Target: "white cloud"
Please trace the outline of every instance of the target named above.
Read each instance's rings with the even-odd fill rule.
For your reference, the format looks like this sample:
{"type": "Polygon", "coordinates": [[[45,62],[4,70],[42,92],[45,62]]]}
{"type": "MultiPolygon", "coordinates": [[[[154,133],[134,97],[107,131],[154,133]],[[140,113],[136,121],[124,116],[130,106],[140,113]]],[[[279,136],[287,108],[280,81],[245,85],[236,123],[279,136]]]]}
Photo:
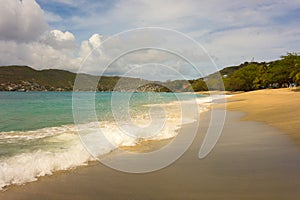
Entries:
{"type": "Polygon", "coordinates": [[[92,48],[96,48],[100,46],[101,44],[102,36],[98,34],[94,34],[89,38],[89,42],[92,47],[92,48]]]}
{"type": "MultiPolygon", "coordinates": [[[[93,51],[96,48],[100,46],[102,42],[102,38],[103,38],[102,36],[96,33],[97,34],[93,34],[88,40],[82,41],[79,53],[80,57],[84,58],[90,54],[92,50],[93,51]]],[[[97,49],[97,51],[100,51],[100,49],[97,49]]]]}
{"type": "MultiPolygon", "coordinates": [[[[75,9],[71,16],[59,16],[63,13],[51,11],[43,11],[34,0],[13,1],[5,0],[6,2],[0,9],[0,65],[17,64],[26,64],[36,68],[58,68],[76,71],[86,57],[94,48],[104,44],[102,48],[97,49],[90,58],[86,60],[86,72],[99,72],[107,63],[126,50],[135,48],[141,45],[146,46],[165,45],[170,48],[181,48],[180,53],[184,53],[192,59],[200,58],[201,65],[207,61],[204,55],[193,48],[189,48],[190,44],[183,41],[174,40],[173,36],[156,34],[152,35],[147,33],[116,37],[108,44],[103,43],[105,38],[109,38],[112,34],[129,29],[142,26],[159,26],[178,30],[191,36],[208,49],[220,68],[234,64],[239,64],[244,61],[249,61],[253,57],[257,60],[272,60],[289,51],[299,52],[300,41],[299,20],[299,14],[293,18],[289,15],[300,9],[300,0],[267,0],[263,1],[255,0],[250,1],[242,0],[212,0],[202,1],[188,0],[184,1],[178,0],[154,1],[142,0],[122,0],[110,2],[79,0],[54,0],[60,4],[75,9]],[[57,27],[50,31],[47,22],[57,27]],[[64,31],[55,30],[59,27],[63,27],[64,31]],[[86,35],[92,35],[89,39],[86,35]],[[79,42],[78,38],[84,40],[79,42]]],[[[182,61],[177,60],[169,54],[151,50],[145,50],[124,56],[115,62],[107,72],[113,75],[123,74],[139,65],[153,62],[170,65],[182,73],[195,73],[184,68],[182,61]]],[[[152,78],[156,74],[161,77],[159,66],[150,70],[141,70],[137,72],[151,73],[152,78]]],[[[47,0],[39,0],[47,4],[47,0]]]]}
{"type": "Polygon", "coordinates": [[[168,0],[164,1],[156,0],[151,1],[143,0],[140,1],[136,0],[129,0],[125,1],[123,0],[117,2],[113,9],[111,13],[115,20],[122,20],[123,15],[127,17],[127,18],[134,19],[133,22],[138,24],[142,24],[144,20],[144,22],[149,23],[154,25],[160,23],[171,22],[171,23],[185,16],[190,16],[193,12],[196,8],[193,8],[193,4],[190,4],[183,1],[177,1],[179,0],[174,1],[168,0]]]}
{"type": "MultiPolygon", "coordinates": [[[[102,42],[101,48],[94,51],[85,61],[83,71],[87,70],[96,74],[101,74],[105,69],[105,74],[114,75],[123,75],[127,72],[134,69],[139,65],[144,65],[148,63],[163,65],[167,65],[185,76],[200,77],[199,73],[183,59],[188,59],[191,63],[195,64],[202,73],[216,71],[212,68],[212,64],[204,51],[192,41],[176,32],[164,29],[158,29],[148,28],[146,29],[138,29],[133,31],[125,32],[123,34],[108,38],[107,40],[102,42]]],[[[155,68],[151,68],[151,69],[139,71],[140,77],[161,77],[166,76],[170,77],[170,74],[165,74],[155,68]]],[[[84,41],[81,46],[81,55],[83,56],[88,54],[92,49],[91,41],[94,37],[92,36],[88,41],[84,41]]]]}
{"type": "Polygon", "coordinates": [[[47,30],[48,26],[44,19],[44,12],[37,3],[33,0],[27,0],[21,1],[13,0],[15,1],[9,0],[5,0],[1,2],[0,13],[0,40],[29,41],[36,40],[43,32],[47,30]]]}
{"type": "Polygon", "coordinates": [[[65,32],[63,32],[59,30],[53,30],[49,32],[47,32],[41,36],[41,42],[50,46],[56,49],[74,49],[76,45],[75,36],[71,33],[67,31],[65,32]]]}
{"type": "Polygon", "coordinates": [[[56,2],[70,5],[74,4],[76,2],[73,0],[53,0],[56,2]]]}
{"type": "Polygon", "coordinates": [[[299,40],[300,31],[298,28],[300,24],[292,24],[288,26],[277,25],[279,26],[261,27],[248,27],[237,29],[228,30],[211,34],[209,40],[204,43],[204,46],[208,49],[210,53],[214,55],[219,66],[223,67],[231,65],[238,65],[245,61],[251,61],[253,58],[257,61],[269,61],[279,59],[281,55],[285,55],[287,51],[288,52],[299,52],[299,40]]]}
{"type": "Polygon", "coordinates": [[[72,56],[72,51],[60,50],[55,49],[48,45],[39,42],[23,43],[18,43],[14,41],[0,41],[0,56],[1,54],[0,63],[2,65],[14,64],[21,65],[25,65],[32,66],[37,69],[54,68],[65,69],[74,71],[78,65],[76,62],[76,58],[72,56]]]}
{"type": "Polygon", "coordinates": [[[63,20],[63,18],[61,16],[54,13],[45,11],[44,15],[45,19],[48,23],[55,22],[59,22],[63,20]]]}
{"type": "Polygon", "coordinates": [[[13,1],[9,0],[5,0],[5,1],[0,8],[0,65],[10,65],[14,64],[21,65],[28,65],[37,69],[54,68],[65,69],[73,71],[76,71],[80,65],[81,59],[78,55],[78,47],[76,43],[75,37],[70,31],[63,32],[59,30],[54,30],[50,31],[49,27],[44,18],[45,13],[34,0],[13,1]]]}
{"type": "MultiPolygon", "coordinates": [[[[78,2],[86,1],[84,0],[51,0],[51,3],[56,3],[68,5],[77,5],[78,2]]],[[[39,2],[43,2],[46,3],[50,0],[39,0],[39,2]]]]}
{"type": "Polygon", "coordinates": [[[65,32],[63,32],[59,30],[52,30],[51,33],[55,38],[56,40],[61,41],[74,41],[75,39],[74,35],[71,33],[67,31],[65,32]]]}
{"type": "MultiPolygon", "coordinates": [[[[69,22],[74,25],[76,30],[102,30],[106,33],[114,33],[128,29],[143,26],[156,26],[165,27],[181,31],[193,37],[211,52],[213,57],[218,58],[217,63],[222,67],[232,64],[238,64],[253,57],[261,59],[276,59],[287,51],[300,51],[299,46],[299,34],[295,31],[290,32],[300,25],[297,18],[290,18],[289,15],[295,10],[300,8],[300,0],[267,0],[263,1],[255,0],[250,1],[242,0],[214,0],[200,1],[188,0],[184,1],[176,0],[168,1],[170,0],[162,1],[156,0],[152,1],[142,0],[120,0],[109,6],[109,10],[98,12],[95,10],[83,18],[78,16],[71,18],[69,22]],[[277,22],[282,17],[287,17],[288,22],[277,22]],[[288,26],[291,21],[295,22],[288,26]],[[288,34],[288,38],[283,36],[288,34]],[[280,47],[285,44],[284,48],[280,47]],[[281,30],[276,32],[277,29],[281,30]]],[[[93,7],[97,8],[101,3],[93,2],[93,7]]]]}

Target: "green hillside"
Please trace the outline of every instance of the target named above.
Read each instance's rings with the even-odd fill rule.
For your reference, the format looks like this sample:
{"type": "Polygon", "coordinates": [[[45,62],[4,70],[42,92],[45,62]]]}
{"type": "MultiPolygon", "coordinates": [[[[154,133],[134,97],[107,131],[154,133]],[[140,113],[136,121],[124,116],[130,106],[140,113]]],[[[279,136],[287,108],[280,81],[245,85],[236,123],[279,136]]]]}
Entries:
{"type": "MultiPolygon", "coordinates": [[[[224,83],[225,89],[229,91],[247,91],[265,88],[276,88],[294,86],[300,85],[300,55],[296,53],[289,53],[285,56],[282,56],[280,60],[269,62],[246,62],[238,66],[233,66],[227,67],[215,73],[208,76],[193,80],[189,80],[190,86],[186,80],[178,80],[163,82],[152,82],[138,78],[114,77],[110,77],[104,76],[100,77],[84,74],[79,74],[83,84],[79,90],[91,90],[92,82],[98,81],[97,91],[145,91],[166,92],[171,91],[180,92],[213,90],[222,88],[224,83]]],[[[0,91],[72,91],[74,83],[77,74],[67,71],[54,69],[42,70],[35,70],[27,66],[4,66],[0,68],[0,91]]]]}
{"type": "MultiPolygon", "coordinates": [[[[72,91],[75,79],[77,74],[67,71],[54,69],[42,70],[35,70],[27,66],[2,66],[0,69],[0,91],[72,91]]],[[[159,82],[156,84],[149,82],[149,81],[137,78],[117,77],[118,76],[112,77],[103,76],[101,77],[84,74],[79,74],[80,79],[82,84],[76,89],[81,90],[94,90],[91,87],[93,84],[98,82],[97,87],[97,91],[135,91],[135,87],[139,91],[167,91],[169,90],[161,86],[160,86],[159,82]]]]}
{"type": "Polygon", "coordinates": [[[300,55],[296,53],[289,53],[285,56],[281,56],[280,60],[273,61],[268,63],[264,62],[259,63],[255,62],[244,64],[244,65],[227,76],[223,78],[224,83],[226,90],[238,91],[237,90],[247,91],[266,88],[280,88],[285,87],[296,86],[300,85],[300,55]]]}
{"type": "Polygon", "coordinates": [[[204,91],[208,90],[208,85],[210,90],[212,90],[224,87],[225,90],[230,91],[248,91],[267,88],[278,88],[296,86],[300,86],[300,55],[296,53],[288,53],[287,55],[281,56],[280,60],[269,62],[246,62],[238,66],[233,66],[227,67],[217,72],[206,77],[190,81],[192,86],[195,91],[204,91]]]}
{"type": "Polygon", "coordinates": [[[2,66],[4,67],[0,67],[0,84],[11,84],[9,85],[18,84],[22,84],[22,83],[28,86],[31,84],[32,85],[38,85],[48,89],[53,88],[53,89],[62,88],[68,89],[72,88],[76,74],[67,71],[61,70],[50,69],[48,70],[40,70],[42,71],[35,70],[27,66],[2,66]]]}

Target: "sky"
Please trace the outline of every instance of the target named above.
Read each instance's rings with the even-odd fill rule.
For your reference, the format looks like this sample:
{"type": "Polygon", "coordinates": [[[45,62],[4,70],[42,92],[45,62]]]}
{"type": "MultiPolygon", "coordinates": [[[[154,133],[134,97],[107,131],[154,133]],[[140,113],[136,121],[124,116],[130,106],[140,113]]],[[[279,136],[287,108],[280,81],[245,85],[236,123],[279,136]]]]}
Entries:
{"type": "Polygon", "coordinates": [[[269,61],[277,59],[289,52],[300,52],[300,0],[164,0],[21,0],[1,0],[0,15],[0,65],[27,65],[37,69],[47,69],[51,68],[68,70],[74,72],[82,72],[100,75],[125,75],[159,80],[163,79],[194,78],[211,73],[228,66],[238,65],[246,61],[269,61]]]}

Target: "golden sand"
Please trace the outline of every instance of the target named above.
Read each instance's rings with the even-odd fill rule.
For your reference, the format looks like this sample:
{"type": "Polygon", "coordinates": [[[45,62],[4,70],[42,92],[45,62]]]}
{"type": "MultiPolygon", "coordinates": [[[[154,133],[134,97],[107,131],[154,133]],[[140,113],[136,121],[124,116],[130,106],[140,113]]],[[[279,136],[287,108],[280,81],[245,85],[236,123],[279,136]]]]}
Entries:
{"type": "Polygon", "coordinates": [[[134,146],[123,146],[119,147],[120,149],[125,151],[137,153],[141,153],[152,152],[158,150],[162,148],[171,142],[173,138],[169,138],[171,139],[156,140],[150,140],[142,141],[137,144],[134,146]]]}
{"type": "Polygon", "coordinates": [[[237,110],[247,112],[246,116],[241,119],[244,120],[251,120],[264,122],[270,125],[275,126],[295,139],[296,143],[300,144],[300,92],[295,92],[287,88],[282,89],[271,89],[261,90],[239,94],[237,94],[230,98],[227,104],[227,110],[237,110]]]}
{"type": "MultiPolygon", "coordinates": [[[[0,199],[11,200],[20,199],[24,200],[39,199],[89,200],[108,199],[120,200],[127,199],[196,199],[204,199],[217,200],[221,199],[240,200],[279,200],[283,199],[298,200],[300,195],[300,176],[299,172],[300,164],[299,154],[300,150],[288,137],[272,127],[265,124],[251,121],[239,121],[243,113],[228,111],[223,131],[218,143],[210,154],[204,159],[198,159],[199,150],[210,123],[209,111],[202,115],[198,133],[193,143],[183,155],[171,165],[155,172],[142,174],[133,174],[120,172],[100,164],[95,164],[51,176],[42,177],[38,181],[15,187],[10,187],[6,192],[0,192],[0,199]]],[[[179,135],[183,136],[193,130],[194,124],[188,124],[179,129],[179,135]]],[[[242,101],[228,104],[236,107],[236,109],[242,109],[237,105],[242,104],[247,105],[242,101]]],[[[246,103],[250,98],[238,95],[232,99],[243,99],[246,103]]]]}

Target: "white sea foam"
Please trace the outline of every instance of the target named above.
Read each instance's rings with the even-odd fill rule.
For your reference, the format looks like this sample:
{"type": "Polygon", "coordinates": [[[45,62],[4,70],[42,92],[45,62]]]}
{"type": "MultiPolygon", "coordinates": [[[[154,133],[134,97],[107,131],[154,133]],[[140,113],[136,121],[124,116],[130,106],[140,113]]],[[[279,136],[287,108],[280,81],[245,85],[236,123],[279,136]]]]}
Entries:
{"type": "Polygon", "coordinates": [[[54,127],[49,127],[36,130],[28,131],[16,131],[4,132],[0,132],[0,141],[6,141],[4,142],[10,141],[12,142],[22,140],[32,140],[41,139],[47,137],[58,135],[60,135],[64,133],[71,133],[76,134],[74,127],[75,126],[69,125],[64,125],[66,126],[54,127]]]}
{"type": "MultiPolygon", "coordinates": [[[[0,144],[17,144],[25,141],[29,141],[33,144],[40,144],[39,148],[30,149],[30,145],[25,148],[29,148],[26,153],[17,153],[10,156],[6,156],[0,157],[0,190],[7,186],[14,184],[23,184],[27,182],[35,181],[39,176],[51,175],[54,171],[65,170],[79,166],[85,165],[90,161],[95,160],[84,147],[81,141],[84,141],[89,148],[89,152],[93,152],[94,156],[104,155],[121,146],[134,146],[142,140],[160,140],[174,137],[178,134],[178,130],[182,125],[195,121],[194,116],[187,116],[183,117],[178,103],[170,103],[162,105],[167,112],[167,119],[163,127],[155,135],[146,135],[143,133],[134,137],[125,133],[120,128],[120,123],[104,121],[91,123],[80,126],[82,130],[86,133],[81,135],[81,139],[78,136],[77,131],[78,127],[75,125],[67,125],[59,127],[50,127],[32,131],[18,132],[16,131],[0,133],[0,144]]],[[[138,126],[147,126],[151,121],[148,115],[132,119],[133,123],[138,126]]],[[[197,103],[201,106],[199,111],[205,111],[208,104],[210,104],[212,99],[209,97],[196,99],[197,103]]],[[[188,100],[184,103],[188,104],[188,100]]]]}
{"type": "MultiPolygon", "coordinates": [[[[0,189],[3,189],[3,187],[13,184],[21,184],[37,180],[37,177],[48,175],[52,174],[55,171],[61,170],[65,170],[79,166],[87,164],[87,162],[93,160],[92,158],[83,147],[79,140],[74,138],[74,134],[72,144],[67,147],[61,147],[56,151],[38,150],[28,153],[24,153],[13,156],[8,158],[4,158],[0,162],[0,189]]],[[[59,137],[65,137],[64,135],[59,137]]]]}

